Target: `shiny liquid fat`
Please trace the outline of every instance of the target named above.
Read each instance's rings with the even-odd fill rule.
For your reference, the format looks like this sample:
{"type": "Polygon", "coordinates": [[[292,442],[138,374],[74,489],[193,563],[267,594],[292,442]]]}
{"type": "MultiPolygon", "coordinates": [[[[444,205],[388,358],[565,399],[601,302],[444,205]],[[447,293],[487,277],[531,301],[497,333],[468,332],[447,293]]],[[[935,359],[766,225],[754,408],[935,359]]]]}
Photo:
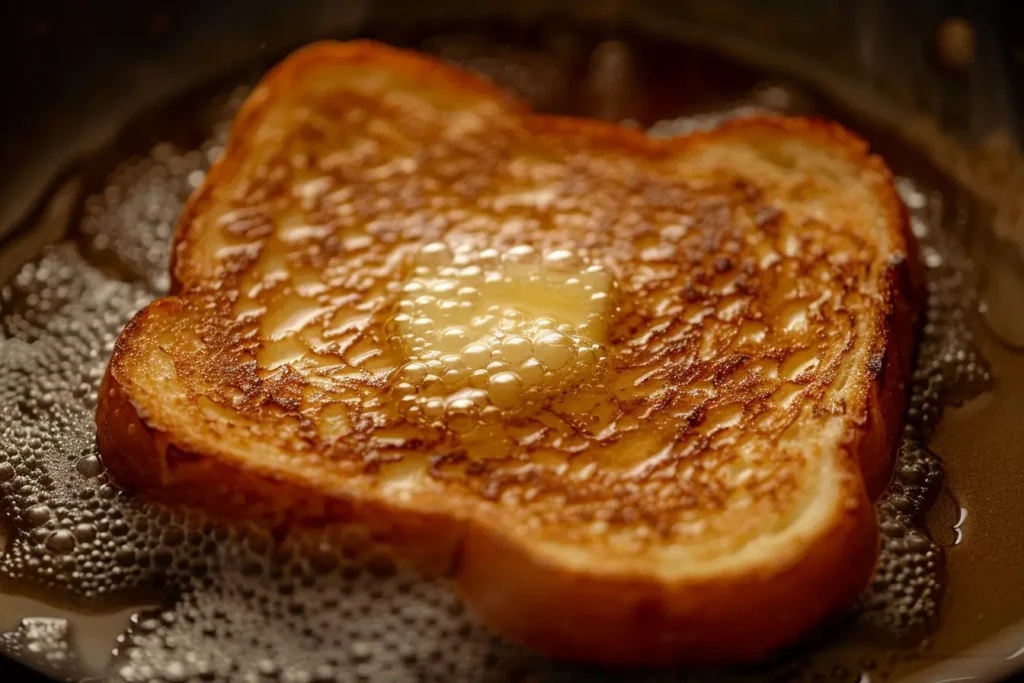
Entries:
{"type": "MultiPolygon", "coordinates": [[[[242,87],[190,101],[196,124],[178,136],[142,118],[153,144],[146,150],[112,147],[96,162],[70,171],[65,184],[36,215],[69,223],[68,237],[15,268],[0,295],[0,491],[5,545],[0,562],[1,627],[0,651],[65,679],[98,674],[116,680],[448,681],[463,680],[867,681],[891,677],[927,663],[944,601],[947,544],[951,558],[972,542],[961,518],[971,510],[968,496],[944,489],[944,463],[930,443],[944,409],[992,394],[990,368],[978,350],[974,267],[961,238],[984,218],[950,181],[895,142],[880,150],[900,174],[897,186],[910,211],[928,273],[929,298],[900,455],[892,482],[878,503],[884,547],[875,580],[851,612],[771,663],[736,670],[614,674],[547,662],[489,634],[442,581],[427,581],[395,565],[386,549],[355,529],[340,536],[273,539],[258,530],[213,525],[196,512],[153,505],[123,494],[110,482],[96,453],[94,421],[97,388],[116,336],[135,311],[166,290],[168,245],[179,209],[224,147],[231,114],[247,91],[242,87]]],[[[511,254],[453,253],[443,245],[426,245],[391,326],[410,359],[394,396],[411,419],[479,423],[494,411],[529,409],[525,395],[556,393],[566,378],[603,362],[601,308],[614,293],[610,279],[592,264],[569,262],[559,253],[511,254]],[[511,287],[527,298],[537,277],[564,295],[565,305],[536,297],[536,316],[505,320],[501,301],[511,287]],[[463,304],[474,300],[466,287],[492,287],[493,322],[475,327],[463,304]],[[459,371],[431,393],[407,391],[434,371],[459,371]],[[502,355],[502,367],[453,356],[475,346],[502,355]],[[474,280],[474,266],[500,274],[485,285],[474,280]],[[561,370],[549,377],[535,372],[538,359],[561,370]]],[[[757,111],[838,113],[811,90],[773,80],[708,52],[669,43],[598,39],[568,33],[517,43],[482,35],[438,36],[418,45],[488,76],[542,108],[618,120],[660,136],[673,136],[757,111]]]]}

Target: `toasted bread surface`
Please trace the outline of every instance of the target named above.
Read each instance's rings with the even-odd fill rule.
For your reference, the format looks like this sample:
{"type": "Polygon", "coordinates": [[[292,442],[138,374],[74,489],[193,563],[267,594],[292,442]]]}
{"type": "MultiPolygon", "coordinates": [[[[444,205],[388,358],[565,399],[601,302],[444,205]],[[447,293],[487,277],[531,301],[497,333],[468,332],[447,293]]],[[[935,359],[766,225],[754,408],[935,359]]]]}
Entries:
{"type": "MultiPolygon", "coordinates": [[[[453,573],[467,599],[498,632],[555,657],[609,663],[729,662],[756,658],[792,640],[851,600],[867,584],[878,552],[872,500],[886,483],[904,408],[919,276],[906,218],[883,162],[836,124],[774,117],[735,120],[713,131],[661,142],[611,124],[538,115],[480,79],[429,58],[371,43],[321,43],[302,49],[271,71],[242,107],[225,153],[180,217],[171,266],[174,294],[147,307],[126,327],[116,346],[100,392],[98,430],[102,455],[116,481],[161,499],[279,524],[326,524],[350,519],[377,526],[410,554],[453,573]],[[581,277],[600,271],[609,304],[565,337],[576,369],[517,387],[517,402],[473,385],[472,366],[423,384],[408,383],[424,351],[400,313],[435,304],[408,294],[442,286],[422,259],[437,244],[470,279],[528,244],[538,255],[570,252],[581,277]],[[449,413],[431,417],[429,396],[477,401],[457,430],[449,413]]],[[[530,305],[574,315],[572,299],[530,305]]]]}

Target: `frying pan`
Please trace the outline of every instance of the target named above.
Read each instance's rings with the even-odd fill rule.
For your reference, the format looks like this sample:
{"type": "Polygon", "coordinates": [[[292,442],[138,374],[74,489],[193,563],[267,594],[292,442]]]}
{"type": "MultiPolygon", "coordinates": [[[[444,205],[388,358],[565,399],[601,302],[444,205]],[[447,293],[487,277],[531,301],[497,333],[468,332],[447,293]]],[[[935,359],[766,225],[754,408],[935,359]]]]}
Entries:
{"type": "MultiPolygon", "coordinates": [[[[494,50],[497,42],[530,50],[567,50],[577,57],[572,75],[542,82],[529,70],[515,82],[540,109],[575,110],[567,92],[589,93],[587,114],[648,125],[657,120],[700,113],[704,103],[727,108],[756,91],[761,105],[835,117],[864,134],[898,171],[924,183],[918,196],[941,198],[938,224],[962,261],[963,317],[977,352],[992,374],[984,387],[951,401],[927,446],[943,464],[944,476],[923,523],[945,551],[945,594],[930,628],[897,645],[872,645],[900,664],[881,670],[865,667],[861,680],[1000,681],[1024,667],[1024,534],[1021,526],[1024,441],[1023,355],[1022,174],[1016,144],[1022,130],[1024,38],[1019,32],[1024,9],[1014,2],[730,0],[726,2],[477,0],[473,2],[336,0],[284,3],[267,0],[226,0],[136,3],[122,0],[72,2],[4,3],[0,20],[0,160],[0,276],[15,283],[53,244],[76,234],[90,214],[81,201],[92,183],[102,185],[118,163],[166,136],[177,137],[191,107],[221,97],[227,83],[249,83],[290,49],[320,37],[369,36],[429,49],[434,35],[488,35],[451,43],[461,50],[494,50]],[[595,94],[588,75],[609,46],[626,52],[630,71],[611,98],[595,94]]],[[[0,629],[13,629],[21,617],[60,617],[47,624],[59,630],[63,617],[76,625],[76,645],[126,619],[124,605],[104,607],[114,621],[90,613],[95,604],[67,606],[65,596],[26,589],[22,595],[0,599],[0,629]]],[[[32,675],[17,659],[56,678],[82,676],[47,659],[46,645],[20,649],[1,639],[0,679],[17,681],[32,675]]],[[[159,268],[144,259],[129,266],[107,262],[96,266],[116,279],[145,279],[159,268]]],[[[786,667],[741,672],[748,680],[784,680],[786,667]]],[[[834,645],[848,638],[841,630],[821,636],[834,645]]],[[[0,591],[20,594],[16,581],[2,580],[0,591]]],[[[10,522],[8,542],[25,530],[10,522]]],[[[601,671],[572,675],[607,680],[601,671]]],[[[806,671],[791,680],[820,680],[806,671]]],[[[2,298],[0,315],[16,305],[2,298]]],[[[0,357],[13,347],[0,341],[0,357]]],[[[85,425],[75,438],[90,439],[85,425]]]]}

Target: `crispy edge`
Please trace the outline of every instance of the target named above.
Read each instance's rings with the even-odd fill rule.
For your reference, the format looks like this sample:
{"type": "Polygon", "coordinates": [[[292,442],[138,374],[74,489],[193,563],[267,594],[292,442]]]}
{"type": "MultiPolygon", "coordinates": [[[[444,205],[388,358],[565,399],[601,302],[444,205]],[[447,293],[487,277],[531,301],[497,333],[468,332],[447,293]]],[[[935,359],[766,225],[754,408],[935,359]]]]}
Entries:
{"type": "MultiPolygon", "coordinates": [[[[454,574],[464,596],[499,633],[557,658],[617,664],[711,663],[755,659],[791,641],[831,613],[849,604],[868,582],[878,553],[877,524],[869,502],[887,483],[904,413],[922,276],[904,208],[894,190],[890,171],[862,140],[834,123],[767,117],[730,122],[715,130],[665,142],[651,141],[637,132],[594,121],[536,115],[523,120],[538,135],[577,136],[602,147],[620,148],[624,153],[659,156],[736,135],[785,134],[828,144],[868,172],[888,219],[886,240],[894,257],[887,263],[882,307],[878,308],[868,373],[860,379],[849,412],[862,418],[850,426],[841,446],[843,510],[822,536],[794,541],[803,544],[798,558],[768,558],[741,576],[732,574],[703,581],[668,582],[651,575],[608,576],[555,565],[503,531],[471,515],[463,519],[323,493],[308,482],[221,459],[215,443],[205,449],[179,448],[170,432],[147,423],[121,381],[138,359],[129,346],[147,316],[158,314],[160,301],[140,312],[119,338],[100,390],[97,414],[99,444],[108,470],[117,482],[167,501],[199,506],[230,519],[252,520],[253,510],[268,510],[268,519],[318,526],[343,521],[390,520],[381,533],[402,546],[430,536],[432,547],[421,566],[454,574]],[[204,482],[178,476],[177,462],[205,460],[204,482]],[[223,505],[211,488],[241,492],[252,506],[223,505]]],[[[248,136],[277,92],[310,65],[339,60],[367,61],[416,74],[448,87],[464,88],[509,102],[510,111],[526,111],[488,83],[429,58],[366,42],[317,44],[300,51],[275,68],[241,108],[224,159],[213,167],[202,189],[192,196],[180,220],[173,253],[175,289],[185,287],[190,228],[209,200],[212,188],[235,173],[248,136]]]]}

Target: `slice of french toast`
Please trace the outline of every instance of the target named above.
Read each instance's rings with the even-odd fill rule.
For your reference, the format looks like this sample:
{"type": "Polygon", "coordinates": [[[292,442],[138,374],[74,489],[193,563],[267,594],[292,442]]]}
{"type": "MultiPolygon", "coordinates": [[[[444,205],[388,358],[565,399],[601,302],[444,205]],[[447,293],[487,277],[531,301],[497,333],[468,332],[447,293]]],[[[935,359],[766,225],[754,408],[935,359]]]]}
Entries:
{"type": "Polygon", "coordinates": [[[226,153],[192,197],[178,225],[172,263],[174,293],[141,311],[119,337],[100,392],[97,420],[101,454],[115,481],[155,498],[281,525],[324,525],[355,520],[385,535],[410,557],[452,573],[468,601],[497,632],[551,656],[592,662],[664,664],[751,660],[789,642],[853,600],[871,576],[879,545],[872,501],[886,483],[904,408],[920,279],[907,221],[884,163],[840,126],[808,120],[766,117],[733,121],[711,132],[665,141],[602,122],[537,115],[481,79],[432,59],[368,42],[314,44],[293,54],[264,78],[239,111],[226,153]]]}

